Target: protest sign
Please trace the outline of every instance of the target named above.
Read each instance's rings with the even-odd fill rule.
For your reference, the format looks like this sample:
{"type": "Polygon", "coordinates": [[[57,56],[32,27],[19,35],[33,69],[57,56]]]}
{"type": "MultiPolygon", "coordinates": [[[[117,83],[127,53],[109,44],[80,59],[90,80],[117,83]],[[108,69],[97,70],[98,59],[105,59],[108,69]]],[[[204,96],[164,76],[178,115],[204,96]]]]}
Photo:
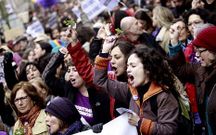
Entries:
{"type": "Polygon", "coordinates": [[[41,23],[39,22],[41,21],[37,21],[33,23],[27,27],[26,33],[30,34],[33,38],[36,37],[41,34],[44,34],[44,29],[41,23]]]}
{"type": "Polygon", "coordinates": [[[128,114],[126,113],[123,114],[113,120],[109,122],[103,126],[103,129],[101,133],[93,133],[93,131],[91,130],[89,130],[75,134],[76,135],[138,135],[136,127],[129,124],[128,121],[128,114]]]}
{"type": "Polygon", "coordinates": [[[112,11],[117,5],[118,7],[118,2],[119,4],[118,0],[100,0],[100,4],[101,3],[105,6],[106,6],[109,11],[112,11]]]}
{"type": "Polygon", "coordinates": [[[58,21],[57,23],[58,20],[57,19],[58,17],[56,12],[53,12],[50,16],[48,22],[48,27],[52,29],[56,28],[58,25],[58,21]]]}
{"type": "Polygon", "coordinates": [[[72,10],[72,12],[78,17],[76,18],[80,18],[81,14],[80,10],[79,10],[78,6],[75,6],[72,10]]]}
{"type": "Polygon", "coordinates": [[[89,20],[92,20],[93,19],[101,13],[107,8],[97,0],[85,0],[81,2],[81,7],[83,11],[87,16],[89,20]]]}

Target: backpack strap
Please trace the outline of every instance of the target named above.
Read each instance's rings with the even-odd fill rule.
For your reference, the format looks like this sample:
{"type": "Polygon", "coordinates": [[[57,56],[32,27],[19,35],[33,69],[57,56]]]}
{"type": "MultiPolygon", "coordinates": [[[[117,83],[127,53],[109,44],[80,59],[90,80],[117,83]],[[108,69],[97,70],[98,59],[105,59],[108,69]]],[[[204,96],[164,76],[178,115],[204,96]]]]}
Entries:
{"type": "Polygon", "coordinates": [[[157,116],[157,112],[158,108],[157,103],[157,96],[153,96],[148,100],[150,100],[151,110],[154,114],[156,116],[157,116]]]}

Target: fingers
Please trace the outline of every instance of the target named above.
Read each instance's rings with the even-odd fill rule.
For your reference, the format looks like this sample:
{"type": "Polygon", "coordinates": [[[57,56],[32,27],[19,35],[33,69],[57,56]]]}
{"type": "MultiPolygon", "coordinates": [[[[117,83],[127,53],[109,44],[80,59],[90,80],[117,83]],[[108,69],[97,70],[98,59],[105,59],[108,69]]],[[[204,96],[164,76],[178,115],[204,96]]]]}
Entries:
{"type": "Polygon", "coordinates": [[[111,31],[110,30],[110,24],[106,24],[104,28],[105,28],[106,35],[108,36],[112,35],[111,31]]]}
{"type": "Polygon", "coordinates": [[[68,52],[67,48],[63,47],[62,46],[59,50],[63,55],[64,53],[64,55],[68,53],[68,52]]]}
{"type": "Polygon", "coordinates": [[[105,39],[107,43],[111,43],[115,41],[117,38],[117,36],[113,35],[111,36],[110,36],[105,39]]]}
{"type": "Polygon", "coordinates": [[[138,122],[140,118],[139,117],[136,113],[128,113],[128,120],[129,124],[130,124],[134,126],[138,126],[138,122]]]}

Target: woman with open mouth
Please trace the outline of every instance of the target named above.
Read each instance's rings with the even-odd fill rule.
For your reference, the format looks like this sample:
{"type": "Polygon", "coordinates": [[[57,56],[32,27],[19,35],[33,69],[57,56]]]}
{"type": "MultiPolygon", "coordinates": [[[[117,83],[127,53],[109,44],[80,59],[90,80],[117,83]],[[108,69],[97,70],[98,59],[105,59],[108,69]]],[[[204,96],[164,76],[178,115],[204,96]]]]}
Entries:
{"type": "Polygon", "coordinates": [[[46,109],[45,108],[46,116],[45,120],[48,128],[51,135],[55,134],[56,135],[69,135],[77,133],[81,131],[82,131],[83,125],[81,121],[80,122],[80,117],[81,117],[79,113],[74,105],[69,99],[61,97],[56,97],[48,103],[46,109]]]}
{"type": "MultiPolygon", "coordinates": [[[[92,77],[90,73],[86,75],[86,72],[79,72],[78,68],[82,68],[84,67],[87,71],[91,71],[85,63],[84,63],[78,62],[84,58],[82,57],[84,56],[80,55],[78,50],[75,54],[78,53],[79,58],[75,59],[67,61],[66,66],[66,72],[64,78],[57,79],[55,75],[57,67],[60,65],[64,58],[64,55],[67,55],[68,53],[66,48],[62,48],[58,53],[54,54],[47,66],[47,67],[44,72],[43,77],[47,84],[54,91],[52,91],[54,95],[66,97],[72,101],[81,116],[82,122],[84,125],[91,126],[101,123],[105,124],[111,120],[110,109],[109,111],[110,106],[109,97],[105,91],[98,91],[99,88],[97,88],[90,83],[93,81],[87,79],[92,77]],[[73,63],[77,62],[81,63],[81,67],[77,66],[73,63]]],[[[80,43],[78,42],[76,47],[81,47],[80,43]]],[[[70,45],[69,44],[68,49],[70,45]]]]}
{"type": "MultiPolygon", "coordinates": [[[[132,125],[137,127],[139,134],[172,134],[177,134],[178,125],[177,125],[179,113],[179,108],[178,103],[171,91],[175,89],[174,82],[174,77],[167,63],[160,54],[159,54],[154,50],[143,45],[137,47],[128,58],[127,67],[128,83],[104,79],[107,78],[103,75],[107,72],[107,66],[104,62],[106,61],[96,58],[95,65],[95,70],[94,83],[100,86],[105,88],[110,95],[124,103],[129,104],[129,108],[136,113],[129,114],[128,118],[128,122],[132,125]],[[157,108],[152,110],[151,105],[151,100],[155,101],[154,103],[157,108]]],[[[103,45],[104,48],[114,45],[114,42],[105,41],[103,45]]],[[[108,63],[108,60],[105,62],[108,63]]]]}

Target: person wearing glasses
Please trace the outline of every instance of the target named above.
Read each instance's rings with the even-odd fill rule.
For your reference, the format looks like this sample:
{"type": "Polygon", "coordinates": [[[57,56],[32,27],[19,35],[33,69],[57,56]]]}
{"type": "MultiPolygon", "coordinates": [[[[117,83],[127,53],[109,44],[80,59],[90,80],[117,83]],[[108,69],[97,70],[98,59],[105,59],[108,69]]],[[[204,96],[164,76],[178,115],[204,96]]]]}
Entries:
{"type": "Polygon", "coordinates": [[[196,9],[192,9],[188,11],[188,12],[183,15],[184,20],[185,18],[185,24],[186,22],[189,31],[193,39],[194,37],[194,30],[196,26],[196,25],[206,23],[208,18],[209,13],[206,9],[198,8],[196,9]]]}
{"type": "Polygon", "coordinates": [[[40,95],[38,94],[36,89],[33,85],[28,82],[21,82],[17,84],[16,84],[13,89],[11,95],[11,103],[17,115],[17,120],[14,126],[14,133],[12,134],[16,134],[21,133],[27,135],[48,135],[48,131],[45,120],[46,115],[44,109],[44,101],[40,95]]]}
{"type": "MultiPolygon", "coordinates": [[[[201,121],[200,127],[195,132],[195,134],[203,134],[201,133],[210,134],[216,134],[216,115],[215,117],[216,111],[215,109],[216,107],[215,101],[216,97],[215,88],[216,80],[215,81],[216,73],[216,43],[215,45],[216,39],[215,37],[216,33],[216,27],[214,26],[210,26],[208,27],[203,29],[198,33],[196,37],[191,43],[195,48],[197,55],[200,59],[200,63],[193,64],[191,63],[183,63],[183,61],[178,61],[183,58],[180,58],[177,54],[178,59],[177,64],[173,68],[176,72],[177,76],[178,76],[184,80],[193,83],[195,83],[196,89],[196,98],[198,105],[198,111],[200,115],[201,121]]],[[[181,47],[176,45],[175,50],[179,48],[181,47]]],[[[174,50],[170,48],[170,52],[174,50]]]]}

